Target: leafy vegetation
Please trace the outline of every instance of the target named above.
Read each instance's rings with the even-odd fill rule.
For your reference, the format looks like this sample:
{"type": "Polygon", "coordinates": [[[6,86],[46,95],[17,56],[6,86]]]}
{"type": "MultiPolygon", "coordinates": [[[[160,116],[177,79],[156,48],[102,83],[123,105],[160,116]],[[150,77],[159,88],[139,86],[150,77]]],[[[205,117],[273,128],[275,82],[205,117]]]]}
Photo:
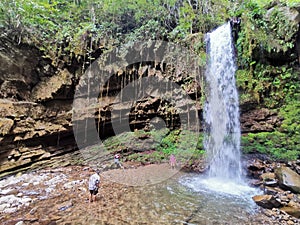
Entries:
{"type": "Polygon", "coordinates": [[[266,107],[272,109],[278,109],[279,114],[282,118],[282,124],[272,132],[253,133],[243,136],[242,140],[243,150],[246,152],[258,152],[267,154],[276,159],[296,159],[300,157],[299,134],[299,127],[294,120],[299,120],[299,92],[300,88],[298,62],[295,45],[299,26],[297,22],[290,18],[293,13],[298,13],[292,8],[288,8],[285,6],[294,7],[299,6],[300,1],[283,1],[279,2],[259,1],[244,1],[234,13],[242,19],[241,28],[237,42],[238,61],[237,82],[240,92],[241,103],[256,102],[258,107],[266,107]]]}
{"type": "MultiPolygon", "coordinates": [[[[271,8],[269,4],[265,4],[254,1],[245,1],[236,12],[238,16],[241,16],[242,21],[241,29],[237,43],[238,59],[239,69],[237,73],[237,81],[240,89],[242,101],[246,102],[253,99],[258,103],[262,103],[271,108],[284,104],[287,100],[294,99],[294,94],[299,86],[299,74],[298,70],[293,68],[296,62],[296,57],[295,46],[297,34],[299,27],[298,23],[290,18],[290,14],[297,13],[292,9],[286,8],[282,5],[276,5],[271,8]]],[[[286,3],[293,5],[296,1],[286,1],[286,3]]]]}
{"type": "Polygon", "coordinates": [[[284,65],[282,66],[275,66],[268,64],[257,63],[254,70],[251,73],[250,70],[237,70],[237,83],[240,88],[243,92],[241,96],[241,101],[244,102],[251,101],[254,99],[257,103],[261,103],[266,106],[270,108],[275,108],[283,105],[287,102],[291,101],[296,98],[298,92],[300,87],[299,78],[300,73],[299,73],[298,69],[284,65]]]}
{"type": "Polygon", "coordinates": [[[86,0],[2,0],[0,3],[0,29],[3,31],[1,35],[7,35],[14,38],[19,43],[28,43],[36,46],[45,52],[45,57],[49,57],[53,60],[54,64],[58,63],[59,59],[70,60],[74,57],[81,60],[93,60],[92,52],[100,48],[108,49],[125,42],[135,41],[140,40],[155,39],[177,41],[181,41],[189,34],[200,32],[204,33],[223,22],[227,16],[225,8],[229,8],[229,2],[213,0],[209,1],[159,0],[148,1],[142,0],[121,0],[117,1],[105,0],[98,1],[86,0]]]}
{"type": "MultiPolygon", "coordinates": [[[[206,61],[206,54],[204,38],[205,33],[222,24],[231,17],[236,16],[241,18],[241,24],[236,45],[238,66],[237,77],[241,103],[256,102],[258,107],[267,107],[273,109],[280,109],[280,114],[283,118],[282,125],[273,132],[268,133],[252,134],[243,137],[243,148],[245,152],[257,151],[273,155],[276,158],[294,159],[299,158],[299,104],[300,76],[295,42],[300,25],[289,17],[293,12],[294,8],[299,8],[300,4],[299,0],[284,0],[273,2],[266,0],[240,0],[236,1],[218,0],[197,0],[193,1],[179,0],[154,0],[150,1],[142,0],[122,0],[116,1],[106,0],[0,0],[0,37],[7,36],[19,44],[27,44],[36,46],[44,53],[44,57],[51,59],[54,64],[78,62],[83,68],[94,60],[96,50],[104,51],[123,44],[140,40],[157,39],[181,43],[200,56],[199,64],[204,66],[206,61]]],[[[142,134],[127,134],[117,140],[107,140],[106,144],[112,148],[118,147],[120,140],[125,142],[140,135],[150,135],[153,139],[153,146],[159,150],[152,157],[156,158],[167,157],[170,153],[194,155],[188,151],[182,151],[181,147],[188,149],[189,143],[195,140],[193,135],[181,133],[177,131],[171,132],[161,140],[162,134],[158,133],[142,134]],[[180,135],[185,138],[179,140],[180,135]]],[[[196,153],[199,155],[203,154],[202,137],[199,137],[196,153]]]]}
{"type": "Polygon", "coordinates": [[[203,141],[203,134],[199,135],[199,134],[184,130],[183,131],[179,130],[171,131],[168,135],[163,138],[158,149],[158,150],[162,152],[168,156],[172,154],[173,154],[183,161],[193,158],[199,159],[198,158],[204,155],[205,151],[204,152],[203,141]],[[194,140],[198,140],[197,144],[194,140]]]}
{"type": "Polygon", "coordinates": [[[105,144],[107,150],[111,152],[120,151],[120,150],[126,153],[130,151],[130,155],[126,156],[126,160],[132,160],[141,162],[146,163],[167,162],[170,155],[173,154],[179,159],[183,161],[191,159],[198,159],[204,155],[204,151],[202,143],[203,137],[201,134],[200,138],[197,133],[186,131],[177,130],[171,131],[167,129],[155,130],[155,129],[148,132],[141,130],[133,132],[128,132],[112,137],[111,137],[104,141],[104,146],[105,144]],[[199,140],[196,146],[194,140],[199,140]]]}
{"type": "MultiPolygon", "coordinates": [[[[247,153],[251,153],[255,152],[262,153],[268,155],[272,158],[278,160],[294,160],[300,157],[300,146],[298,141],[293,138],[289,139],[288,136],[283,133],[275,131],[277,132],[268,132],[254,133],[250,133],[246,136],[242,136],[242,146],[243,152],[247,153]]],[[[299,139],[299,134],[298,137],[299,139]]]]}
{"type": "Polygon", "coordinates": [[[300,115],[300,101],[292,101],[280,109],[279,115],[283,118],[281,126],[273,132],[250,133],[242,137],[242,148],[244,152],[249,153],[257,152],[266,154],[270,156],[275,159],[294,160],[300,158],[300,127],[299,123],[300,115]]]}

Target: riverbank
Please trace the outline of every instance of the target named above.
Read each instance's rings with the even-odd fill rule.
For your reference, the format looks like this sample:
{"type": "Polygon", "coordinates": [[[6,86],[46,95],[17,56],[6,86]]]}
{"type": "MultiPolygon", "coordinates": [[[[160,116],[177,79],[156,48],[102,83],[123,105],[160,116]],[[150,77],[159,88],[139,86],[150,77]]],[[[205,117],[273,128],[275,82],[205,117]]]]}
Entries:
{"type": "MultiPolygon", "coordinates": [[[[154,190],[156,182],[160,181],[160,189],[164,186],[161,174],[169,175],[169,180],[175,181],[181,176],[186,173],[175,171],[170,169],[167,164],[155,164],[150,165],[129,168],[124,170],[120,169],[115,169],[106,171],[101,174],[101,186],[97,201],[93,203],[88,203],[88,197],[87,182],[89,177],[93,172],[92,168],[80,166],[70,166],[52,169],[44,169],[40,170],[8,177],[0,181],[0,212],[1,210],[0,219],[6,225],[19,224],[93,224],[182,224],[190,218],[194,209],[188,208],[179,213],[175,208],[169,196],[174,196],[174,190],[165,189],[169,197],[165,199],[171,205],[149,208],[149,202],[154,205],[163,203],[159,202],[152,202],[155,195],[162,195],[154,190]],[[141,185],[139,186],[132,186],[133,183],[141,185]]],[[[257,211],[257,213],[249,215],[248,224],[279,224],[271,218],[267,216],[261,211],[257,211]]],[[[222,224],[221,220],[214,222],[214,224],[222,224]]]]}

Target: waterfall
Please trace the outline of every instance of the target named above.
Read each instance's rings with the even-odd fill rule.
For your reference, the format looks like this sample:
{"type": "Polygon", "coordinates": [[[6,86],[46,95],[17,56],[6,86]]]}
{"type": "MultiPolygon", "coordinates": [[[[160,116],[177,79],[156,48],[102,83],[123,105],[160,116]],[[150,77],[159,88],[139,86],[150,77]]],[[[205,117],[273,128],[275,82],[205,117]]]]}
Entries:
{"type": "Polygon", "coordinates": [[[237,183],[241,181],[240,143],[241,134],[240,129],[239,114],[238,95],[235,83],[235,73],[236,69],[233,44],[231,33],[231,28],[230,21],[207,34],[206,38],[207,48],[208,62],[205,76],[207,89],[206,90],[206,102],[204,108],[205,132],[204,145],[209,161],[209,177],[225,180],[237,183]]]}

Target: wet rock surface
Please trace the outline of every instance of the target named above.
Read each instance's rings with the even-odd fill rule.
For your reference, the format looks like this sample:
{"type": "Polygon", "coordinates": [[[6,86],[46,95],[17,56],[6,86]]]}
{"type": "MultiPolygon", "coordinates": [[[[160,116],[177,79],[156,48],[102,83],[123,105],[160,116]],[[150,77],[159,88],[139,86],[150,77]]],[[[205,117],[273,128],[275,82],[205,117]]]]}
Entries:
{"type": "Polygon", "coordinates": [[[253,196],[253,200],[260,206],[264,208],[264,213],[268,216],[275,221],[274,224],[280,223],[278,224],[300,224],[300,196],[298,191],[300,179],[299,175],[296,168],[299,168],[300,160],[284,163],[274,162],[267,160],[263,160],[255,159],[248,162],[248,176],[257,179],[251,183],[256,186],[259,186],[262,191],[263,189],[264,195],[253,196]]]}
{"type": "Polygon", "coordinates": [[[277,208],[282,205],[281,204],[276,198],[275,200],[275,197],[271,195],[257,195],[253,197],[253,200],[260,206],[264,208],[272,209],[273,208],[277,208]]]}
{"type": "MultiPolygon", "coordinates": [[[[176,220],[176,218],[184,217],[188,218],[190,209],[183,210],[182,214],[178,211],[175,216],[171,213],[167,214],[169,218],[161,218],[157,209],[148,208],[152,198],[151,196],[145,195],[147,187],[137,188],[129,185],[113,182],[114,178],[120,179],[124,171],[121,169],[109,170],[101,174],[101,183],[100,192],[97,196],[97,201],[92,203],[88,203],[88,195],[87,184],[89,176],[94,172],[90,167],[76,166],[70,166],[58,168],[49,168],[8,177],[0,181],[0,219],[4,225],[17,224],[156,224],[154,223],[165,224],[168,220],[172,224],[181,224],[180,219],[176,220]]],[[[296,224],[300,222],[295,217],[290,215],[288,209],[262,209],[262,211],[249,216],[247,220],[251,224],[296,224]]],[[[161,171],[169,168],[163,165],[154,165],[131,168],[128,164],[124,172],[129,174],[134,182],[138,177],[145,180],[150,179],[145,177],[145,171],[151,171],[152,174],[157,174],[151,177],[160,176],[161,171]]],[[[285,192],[286,199],[293,198],[297,198],[289,192],[285,192]]],[[[163,207],[167,207],[172,213],[172,205],[163,207]]],[[[291,206],[290,201],[286,205],[286,207],[291,206]]],[[[223,224],[217,222],[214,224],[223,224]]],[[[283,196],[281,202],[283,203],[283,196]]],[[[162,203],[157,202],[158,205],[162,203]]]]}
{"type": "MultiPolygon", "coordinates": [[[[89,177],[93,172],[88,168],[78,167],[66,167],[68,168],[48,169],[9,177],[0,181],[1,189],[0,205],[1,211],[1,221],[5,222],[2,224],[14,224],[18,223],[31,224],[65,224],[64,216],[68,215],[70,212],[82,209],[85,212],[90,212],[93,216],[93,208],[97,203],[89,204],[88,199],[87,181],[89,177]]],[[[101,192],[103,189],[107,190],[106,194],[111,204],[115,204],[117,198],[114,198],[114,191],[120,188],[120,192],[125,190],[115,183],[111,183],[103,179],[101,184],[101,192]]],[[[99,201],[99,207],[103,207],[107,204],[105,201],[99,201]]],[[[98,198],[103,198],[103,192],[98,198]]],[[[69,222],[73,221],[70,218],[69,222]]]]}
{"type": "Polygon", "coordinates": [[[260,108],[262,109],[258,109],[248,110],[241,114],[240,123],[241,121],[241,128],[243,132],[261,132],[272,131],[281,124],[281,119],[278,115],[278,114],[266,108],[260,108]]]}
{"type": "Polygon", "coordinates": [[[300,176],[299,174],[288,167],[284,166],[280,166],[279,168],[275,169],[276,179],[277,177],[280,186],[284,189],[288,189],[296,193],[300,194],[300,176]]]}

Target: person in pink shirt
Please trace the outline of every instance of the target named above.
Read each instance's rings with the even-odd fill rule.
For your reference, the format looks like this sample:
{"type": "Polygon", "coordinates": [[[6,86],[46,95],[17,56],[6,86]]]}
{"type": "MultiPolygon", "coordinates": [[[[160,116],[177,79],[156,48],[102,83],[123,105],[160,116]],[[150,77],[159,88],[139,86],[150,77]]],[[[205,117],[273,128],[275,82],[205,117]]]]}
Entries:
{"type": "Polygon", "coordinates": [[[176,165],[176,158],[174,154],[171,154],[170,156],[170,160],[169,160],[171,168],[174,169],[175,169],[176,165]]]}

